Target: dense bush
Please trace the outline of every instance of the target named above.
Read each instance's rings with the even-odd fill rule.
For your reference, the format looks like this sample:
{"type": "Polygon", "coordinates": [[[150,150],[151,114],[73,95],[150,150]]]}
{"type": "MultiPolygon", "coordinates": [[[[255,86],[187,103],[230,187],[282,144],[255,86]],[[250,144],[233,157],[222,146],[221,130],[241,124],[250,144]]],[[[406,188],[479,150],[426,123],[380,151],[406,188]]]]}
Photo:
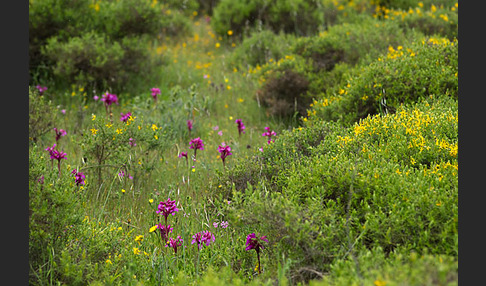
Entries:
{"type": "Polygon", "coordinates": [[[45,95],[39,94],[40,93],[32,88],[29,88],[29,140],[36,142],[43,135],[52,130],[57,117],[56,109],[52,102],[45,97],[45,95]]]}
{"type": "Polygon", "coordinates": [[[413,250],[421,254],[425,249],[432,254],[457,255],[457,117],[457,101],[447,96],[440,96],[423,100],[417,105],[401,106],[394,115],[369,117],[349,128],[343,129],[335,124],[317,122],[312,126],[284,133],[273,143],[264,148],[261,154],[236,166],[229,175],[222,177],[227,195],[236,204],[235,215],[240,218],[242,224],[259,225],[264,232],[275,238],[274,251],[282,253],[294,261],[290,271],[297,281],[319,278],[317,274],[327,272],[331,263],[337,259],[346,257],[353,247],[358,251],[380,247],[388,254],[396,249],[413,250]]]}
{"type": "MultiPolygon", "coordinates": [[[[151,1],[135,1],[131,0],[90,2],[86,0],[80,1],[58,1],[43,0],[29,2],[29,47],[31,83],[49,80],[51,89],[62,89],[74,84],[89,86],[97,90],[113,89],[117,92],[133,92],[139,90],[141,83],[159,75],[154,70],[162,64],[160,56],[156,61],[149,51],[150,45],[168,36],[181,36],[190,33],[189,19],[177,10],[171,11],[172,6],[151,1]]],[[[185,4],[177,2],[176,6],[185,4]]]]}
{"type": "Polygon", "coordinates": [[[376,0],[374,1],[377,5],[386,7],[390,9],[394,8],[399,9],[407,9],[416,7],[421,3],[427,7],[431,5],[441,6],[441,5],[450,7],[456,3],[457,3],[457,0],[376,0]]]}
{"type": "Polygon", "coordinates": [[[393,112],[402,103],[409,103],[432,94],[437,95],[442,94],[458,98],[458,82],[457,78],[458,66],[458,42],[445,39],[428,38],[407,46],[389,47],[388,53],[368,66],[364,66],[354,77],[350,78],[346,86],[342,87],[334,97],[338,97],[330,105],[324,104],[325,99],[319,100],[309,112],[310,117],[316,116],[328,120],[340,120],[344,123],[352,123],[371,114],[393,112]]]}
{"type": "Polygon", "coordinates": [[[50,271],[54,267],[52,263],[59,260],[53,258],[57,255],[56,250],[61,248],[66,242],[66,227],[77,225],[81,220],[81,215],[78,211],[80,207],[78,197],[83,195],[79,187],[75,185],[74,177],[71,173],[72,169],[67,165],[61,165],[61,172],[58,171],[57,162],[52,162],[47,152],[37,144],[33,144],[29,149],[29,264],[30,268],[29,275],[29,282],[36,285],[36,281],[55,279],[57,274],[50,271]]]}
{"type": "Polygon", "coordinates": [[[371,18],[364,18],[363,22],[350,24],[346,23],[333,26],[318,36],[298,38],[290,47],[292,56],[287,56],[279,60],[266,63],[257,74],[263,77],[262,84],[258,96],[269,108],[269,113],[274,115],[285,116],[293,115],[297,109],[302,116],[314,98],[320,97],[342,83],[344,79],[352,74],[351,68],[359,63],[365,64],[370,62],[386,51],[389,46],[406,43],[415,37],[413,33],[405,33],[397,23],[380,21],[371,18]],[[287,73],[291,76],[283,76],[287,73]]]}
{"type": "Polygon", "coordinates": [[[211,23],[216,33],[220,35],[225,35],[228,30],[232,30],[236,35],[246,34],[255,27],[267,28],[277,33],[281,31],[298,35],[310,35],[316,33],[320,29],[324,22],[323,12],[320,8],[322,4],[318,1],[312,0],[280,0],[276,1],[260,0],[241,0],[235,1],[231,0],[221,0],[213,11],[213,17],[211,23]]]}
{"type": "Polygon", "coordinates": [[[312,61],[315,73],[321,70],[331,70],[337,62],[344,62],[353,65],[359,62],[369,62],[373,60],[390,46],[404,45],[410,41],[415,36],[412,32],[408,32],[400,27],[397,23],[381,21],[368,17],[362,19],[359,23],[345,23],[333,26],[318,36],[299,38],[294,44],[292,48],[292,52],[312,61]]]}
{"type": "Polygon", "coordinates": [[[375,17],[389,21],[397,22],[402,28],[409,30],[414,30],[419,31],[425,35],[432,36],[439,36],[446,37],[450,40],[457,38],[458,32],[458,14],[457,3],[457,4],[444,7],[442,5],[438,7],[434,5],[428,6],[421,5],[404,10],[400,9],[396,10],[380,6],[377,7],[374,16],[375,17]]]}
{"type": "Polygon", "coordinates": [[[259,65],[263,65],[269,62],[277,61],[290,53],[290,49],[292,44],[296,39],[293,35],[285,34],[284,33],[276,34],[270,30],[264,30],[252,32],[250,36],[244,38],[241,44],[236,47],[229,60],[234,66],[245,69],[259,65]]]}

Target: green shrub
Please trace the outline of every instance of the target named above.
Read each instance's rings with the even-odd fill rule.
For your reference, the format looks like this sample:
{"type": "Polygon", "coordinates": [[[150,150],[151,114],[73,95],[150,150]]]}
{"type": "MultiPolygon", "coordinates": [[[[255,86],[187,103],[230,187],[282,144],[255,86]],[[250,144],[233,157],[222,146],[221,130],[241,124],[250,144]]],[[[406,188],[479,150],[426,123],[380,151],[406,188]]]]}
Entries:
{"type": "Polygon", "coordinates": [[[458,66],[458,42],[445,39],[429,38],[414,43],[408,47],[399,46],[395,47],[390,46],[388,53],[368,66],[361,67],[356,76],[350,78],[347,85],[340,88],[337,94],[333,95],[334,101],[329,104],[323,104],[327,99],[319,99],[309,112],[310,119],[315,116],[327,120],[340,120],[345,124],[355,122],[372,114],[389,112],[393,113],[400,104],[414,102],[420,98],[430,95],[447,95],[457,98],[458,94],[458,82],[457,78],[458,66]]]}
{"type": "Polygon", "coordinates": [[[204,14],[206,14],[210,16],[212,16],[213,12],[213,10],[217,5],[220,1],[221,0],[198,0],[199,7],[199,11],[200,11],[204,14]]]}
{"type": "Polygon", "coordinates": [[[41,48],[46,44],[48,39],[54,36],[58,36],[65,40],[69,37],[74,36],[80,36],[86,29],[94,24],[90,19],[93,17],[94,10],[88,7],[90,0],[73,1],[38,0],[29,2],[29,69],[32,76],[44,66],[49,64],[48,60],[41,52],[41,48]]]}
{"type": "Polygon", "coordinates": [[[370,62],[386,51],[389,46],[409,43],[416,34],[404,32],[397,23],[380,21],[367,16],[362,22],[350,24],[346,23],[333,26],[318,36],[298,38],[291,46],[291,55],[274,62],[267,62],[256,74],[262,77],[261,84],[258,95],[269,109],[270,114],[285,116],[293,115],[297,109],[302,116],[314,98],[321,98],[326,94],[336,91],[337,86],[344,83],[353,73],[354,66],[370,62]],[[297,73],[301,77],[291,76],[281,76],[288,73],[293,75],[297,73]],[[286,110],[285,114],[279,110],[286,110]],[[292,79],[294,82],[285,82],[292,79]],[[298,86],[296,82],[303,83],[298,86]],[[298,104],[295,106],[296,97],[298,104]]]}
{"type": "Polygon", "coordinates": [[[271,61],[277,61],[290,53],[290,47],[292,42],[295,41],[295,37],[291,35],[281,33],[277,35],[270,30],[264,30],[257,32],[252,32],[250,36],[245,38],[244,39],[241,44],[236,47],[231,55],[230,61],[234,66],[247,69],[250,67],[255,67],[258,65],[263,65],[271,61]]]}
{"type": "Polygon", "coordinates": [[[96,18],[97,24],[94,30],[102,31],[111,38],[115,40],[119,40],[128,36],[138,36],[145,35],[154,38],[161,36],[187,35],[191,30],[189,21],[183,12],[192,14],[197,8],[197,3],[194,1],[172,1],[172,3],[159,4],[152,1],[123,0],[121,1],[114,1],[100,2],[100,8],[96,18]]]}
{"type": "Polygon", "coordinates": [[[101,90],[107,87],[110,81],[114,81],[123,82],[119,75],[122,69],[121,61],[124,56],[124,50],[118,42],[113,42],[102,35],[90,31],[82,36],[70,38],[67,42],[61,42],[58,37],[51,37],[48,41],[43,50],[43,54],[56,64],[53,67],[53,72],[59,81],[73,82],[79,85],[93,85],[96,89],[101,90]]]}
{"type": "Polygon", "coordinates": [[[324,276],[322,280],[318,281],[312,281],[308,284],[313,286],[336,285],[357,285],[361,283],[365,285],[457,285],[458,281],[458,262],[457,257],[444,255],[418,254],[414,252],[408,253],[407,252],[395,251],[387,256],[380,247],[359,254],[355,260],[350,258],[338,261],[331,266],[332,270],[329,274],[324,276]]]}
{"type": "Polygon", "coordinates": [[[310,35],[317,32],[324,22],[323,14],[321,8],[321,2],[313,0],[280,0],[276,1],[260,0],[240,0],[236,1],[222,0],[218,4],[214,9],[211,24],[216,33],[220,35],[225,35],[229,29],[237,35],[247,34],[252,29],[260,26],[265,29],[270,29],[277,33],[281,31],[288,33],[293,33],[299,35],[310,35]]]}
{"type": "Polygon", "coordinates": [[[65,230],[67,226],[76,226],[81,220],[81,215],[78,211],[80,207],[78,197],[83,197],[83,193],[82,189],[74,184],[74,178],[68,165],[62,165],[62,171],[59,176],[57,167],[52,165],[47,152],[34,144],[29,147],[29,264],[30,268],[29,273],[29,282],[35,285],[42,285],[42,281],[48,281],[58,275],[54,270],[56,261],[55,252],[63,246],[66,242],[65,230]]]}
{"type": "MultiPolygon", "coordinates": [[[[422,100],[417,104],[400,106],[395,114],[369,117],[348,128],[344,128],[337,124],[317,121],[307,127],[282,133],[275,142],[263,148],[263,153],[239,164],[227,176],[221,177],[224,186],[223,194],[235,203],[234,216],[239,218],[242,225],[259,225],[259,230],[273,240],[274,252],[283,253],[293,261],[289,274],[299,282],[319,278],[318,273],[330,272],[332,263],[348,256],[354,245],[357,252],[380,247],[387,255],[399,248],[405,251],[413,250],[419,253],[440,254],[457,257],[457,201],[458,197],[457,166],[457,100],[447,96],[438,96],[422,100]]],[[[270,262],[277,257],[271,256],[270,262]]]]}
{"type": "MultiPolygon", "coordinates": [[[[177,10],[171,11],[171,7],[151,1],[135,1],[131,0],[91,2],[86,0],[80,1],[62,1],[40,0],[29,2],[29,41],[30,69],[31,82],[49,81],[52,89],[64,89],[73,84],[88,86],[97,90],[113,89],[119,92],[133,93],[159,75],[156,69],[162,62],[161,57],[153,57],[149,52],[149,48],[152,44],[169,36],[182,36],[191,33],[190,20],[177,10]]],[[[185,5],[182,1],[173,5],[185,5]]]]}
{"type": "Polygon", "coordinates": [[[83,86],[88,86],[96,90],[101,90],[112,89],[118,92],[128,91],[133,91],[134,87],[140,87],[136,82],[153,73],[155,68],[160,61],[152,61],[148,48],[148,42],[144,38],[126,37],[118,41],[114,41],[101,34],[93,32],[88,32],[79,37],[72,37],[66,42],[60,41],[58,37],[51,37],[43,49],[43,54],[49,58],[53,63],[52,68],[54,77],[58,87],[66,87],[72,84],[83,86]]]}
{"type": "Polygon", "coordinates": [[[259,78],[260,86],[255,95],[257,101],[267,108],[266,112],[270,115],[276,116],[280,118],[286,118],[304,114],[306,109],[312,100],[308,95],[309,87],[311,83],[307,77],[310,73],[311,69],[309,65],[302,57],[290,55],[284,57],[277,61],[272,61],[262,67],[258,65],[254,71],[250,67],[249,74],[255,73],[259,78]]]}
{"type": "Polygon", "coordinates": [[[396,10],[378,6],[374,15],[376,17],[388,21],[396,22],[404,29],[418,31],[428,36],[439,36],[446,37],[450,40],[457,38],[458,32],[458,10],[456,5],[451,4],[450,6],[445,7],[432,5],[425,7],[422,5],[403,10],[401,9],[396,10]]]}
{"type": "Polygon", "coordinates": [[[370,62],[386,51],[389,46],[404,45],[414,38],[414,33],[409,33],[402,29],[397,23],[391,22],[385,22],[368,17],[364,17],[359,23],[345,23],[333,26],[318,36],[299,38],[294,44],[292,48],[292,52],[312,61],[315,73],[321,70],[330,70],[339,62],[343,62],[354,65],[360,62],[370,62]]]}
{"type": "Polygon", "coordinates": [[[457,0],[376,0],[375,3],[379,6],[383,6],[388,8],[391,9],[395,8],[396,9],[407,9],[416,7],[421,3],[427,7],[431,5],[452,7],[456,2],[457,4],[457,0]]]}
{"type": "Polygon", "coordinates": [[[57,117],[56,114],[57,114],[56,109],[52,102],[46,98],[46,95],[42,95],[31,86],[29,89],[29,140],[36,142],[43,135],[52,130],[55,121],[57,117]]]}

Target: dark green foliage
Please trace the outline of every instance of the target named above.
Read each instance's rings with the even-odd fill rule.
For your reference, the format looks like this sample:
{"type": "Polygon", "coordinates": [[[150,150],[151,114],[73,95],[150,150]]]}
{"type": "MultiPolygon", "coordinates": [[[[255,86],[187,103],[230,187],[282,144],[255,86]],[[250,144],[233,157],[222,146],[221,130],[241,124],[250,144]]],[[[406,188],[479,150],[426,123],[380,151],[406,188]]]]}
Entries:
{"type": "Polygon", "coordinates": [[[416,13],[407,16],[400,22],[400,26],[408,30],[414,30],[422,32],[425,35],[431,36],[438,35],[443,37],[447,37],[450,41],[458,37],[458,15],[457,10],[453,11],[449,8],[445,9],[440,7],[433,15],[423,16],[416,13]],[[447,16],[447,21],[442,17],[447,16]]]}
{"type": "Polygon", "coordinates": [[[388,46],[403,45],[410,41],[414,35],[401,28],[397,23],[391,22],[384,22],[370,18],[364,18],[358,23],[345,23],[333,26],[319,36],[299,38],[294,44],[292,49],[293,53],[300,55],[307,59],[311,59],[314,67],[314,72],[318,72],[322,70],[330,71],[338,62],[344,62],[351,65],[356,65],[359,61],[368,63],[387,50],[388,46]]]}
{"type": "MultiPolygon", "coordinates": [[[[161,56],[155,59],[148,50],[153,44],[168,36],[182,36],[190,33],[189,20],[176,10],[168,12],[173,7],[149,1],[135,1],[131,0],[90,2],[86,0],[80,1],[59,1],[42,0],[29,3],[29,47],[31,84],[47,80],[51,89],[65,89],[74,84],[86,86],[99,91],[114,90],[118,93],[123,92],[134,93],[160,74],[154,70],[162,64],[161,56]]],[[[186,5],[179,1],[176,5],[186,5]]]]}
{"type": "Polygon", "coordinates": [[[263,30],[258,32],[252,32],[249,37],[245,37],[241,44],[237,47],[231,55],[230,61],[233,65],[247,69],[250,67],[255,67],[258,65],[263,65],[269,62],[270,60],[277,61],[290,53],[290,47],[297,38],[292,35],[280,33],[281,34],[276,34],[270,30],[263,30]]]}
{"type": "Polygon", "coordinates": [[[389,22],[384,23],[370,18],[363,22],[351,24],[346,23],[334,26],[327,31],[318,36],[298,38],[291,46],[293,56],[289,61],[287,56],[282,62],[270,63],[263,67],[261,73],[265,80],[262,85],[257,96],[262,99],[270,114],[286,117],[291,116],[297,111],[300,115],[304,115],[313,99],[327,93],[343,81],[352,72],[350,68],[360,63],[368,63],[384,52],[391,45],[396,45],[409,41],[413,38],[402,30],[397,23],[389,22]],[[338,68],[334,70],[337,64],[338,68]]]}
{"type": "Polygon", "coordinates": [[[430,95],[444,94],[457,98],[458,92],[457,74],[458,70],[458,45],[457,41],[450,42],[443,39],[430,38],[419,41],[412,45],[403,47],[392,47],[386,56],[368,66],[362,67],[359,74],[349,80],[349,86],[343,87],[341,99],[333,102],[329,107],[313,109],[317,111],[317,116],[329,120],[340,120],[344,123],[352,123],[371,114],[393,112],[399,104],[414,102],[420,98],[430,95]]]}
{"type": "Polygon", "coordinates": [[[210,16],[212,16],[213,12],[213,10],[217,5],[220,1],[221,0],[198,0],[199,7],[199,11],[210,16]]]}
{"type": "Polygon", "coordinates": [[[237,35],[247,34],[251,29],[260,27],[264,29],[270,29],[277,33],[281,31],[298,35],[310,35],[316,33],[324,22],[323,11],[320,9],[321,5],[319,1],[311,0],[280,0],[276,1],[260,0],[241,0],[235,1],[231,0],[221,0],[213,11],[212,26],[217,34],[221,35],[225,35],[228,30],[232,30],[237,35]]]}
{"type": "Polygon", "coordinates": [[[58,37],[51,37],[43,49],[42,53],[55,64],[53,67],[53,74],[61,81],[68,83],[76,83],[80,85],[86,84],[94,87],[99,90],[107,87],[110,81],[114,81],[120,84],[124,79],[119,75],[122,71],[122,61],[125,52],[118,42],[113,42],[108,38],[95,32],[91,32],[82,35],[81,37],[72,37],[66,42],[60,42],[58,37]]]}
{"type": "Polygon", "coordinates": [[[438,6],[443,5],[449,7],[450,7],[459,1],[456,0],[379,0],[375,1],[377,5],[383,6],[392,9],[392,8],[399,9],[407,9],[417,7],[420,2],[424,4],[424,6],[429,7],[430,5],[434,5],[438,6]]]}
{"type": "Polygon", "coordinates": [[[43,135],[50,131],[54,128],[54,123],[57,117],[56,109],[51,101],[47,99],[45,95],[40,95],[39,92],[31,87],[29,90],[29,140],[36,142],[43,135]]]}
{"type": "Polygon", "coordinates": [[[305,115],[305,111],[313,99],[306,96],[309,86],[309,81],[302,75],[291,70],[285,70],[278,76],[269,78],[261,90],[259,90],[257,96],[262,101],[263,106],[267,107],[267,112],[272,115],[282,117],[288,117],[297,113],[301,115],[305,115]]]}
{"type": "Polygon", "coordinates": [[[66,242],[66,227],[70,226],[74,226],[81,221],[81,215],[78,211],[79,207],[79,201],[75,198],[82,195],[79,189],[74,183],[74,177],[69,170],[64,169],[59,177],[56,162],[52,165],[48,153],[35,144],[29,148],[29,264],[30,268],[29,275],[29,282],[36,285],[38,281],[48,280],[56,276],[56,273],[51,272],[55,255],[55,249],[60,249],[62,245],[66,242]]]}
{"type": "Polygon", "coordinates": [[[421,253],[424,249],[433,254],[457,255],[457,148],[457,136],[450,137],[457,132],[457,101],[447,96],[432,97],[415,105],[401,106],[395,115],[371,117],[352,128],[342,129],[339,125],[320,121],[303,129],[282,133],[274,143],[267,146],[262,153],[234,168],[229,176],[221,178],[228,187],[235,186],[231,199],[237,203],[236,213],[244,224],[259,225],[261,231],[275,238],[274,246],[294,261],[290,271],[296,282],[319,278],[318,273],[326,273],[333,262],[349,255],[353,247],[358,251],[381,247],[387,255],[396,249],[411,250],[421,253]],[[435,134],[423,133],[426,127],[435,130],[435,134]],[[403,127],[402,122],[409,123],[403,127]]]}

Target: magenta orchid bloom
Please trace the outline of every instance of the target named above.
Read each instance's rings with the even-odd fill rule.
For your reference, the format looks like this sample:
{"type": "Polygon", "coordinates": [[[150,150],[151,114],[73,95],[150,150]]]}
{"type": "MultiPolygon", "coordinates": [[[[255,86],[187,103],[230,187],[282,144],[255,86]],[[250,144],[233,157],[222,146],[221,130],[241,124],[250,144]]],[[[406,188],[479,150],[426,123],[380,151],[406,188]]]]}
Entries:
{"type": "Polygon", "coordinates": [[[155,102],[156,100],[157,102],[157,96],[161,94],[161,92],[159,88],[151,88],[151,94],[155,102]]]}
{"type": "Polygon", "coordinates": [[[222,145],[223,146],[218,146],[218,152],[222,153],[221,154],[221,158],[223,163],[223,168],[225,165],[225,158],[230,155],[232,155],[231,150],[232,149],[223,142],[222,145]]]}
{"type": "Polygon", "coordinates": [[[186,159],[186,164],[188,164],[188,156],[187,152],[182,152],[177,156],[180,158],[185,157],[186,159]]]}
{"type": "Polygon", "coordinates": [[[243,132],[244,135],[245,131],[244,132],[245,128],[246,128],[241,119],[236,119],[235,122],[237,125],[238,130],[239,134],[240,137],[243,132]]]}
{"type": "Polygon", "coordinates": [[[199,251],[202,247],[202,243],[201,245],[202,239],[202,234],[203,233],[199,232],[192,236],[193,240],[191,241],[191,245],[192,244],[196,243],[199,251]]]}
{"type": "Polygon", "coordinates": [[[53,128],[56,134],[55,141],[56,139],[56,143],[60,138],[62,136],[64,136],[68,133],[65,130],[61,129],[58,130],[58,129],[54,127],[55,128],[53,128]]]}
{"type": "Polygon", "coordinates": [[[135,139],[131,138],[129,138],[129,144],[132,148],[133,147],[137,145],[135,142],[135,139]]]}
{"type": "Polygon", "coordinates": [[[54,150],[50,152],[50,158],[58,160],[58,165],[59,177],[61,174],[61,161],[62,159],[66,159],[66,156],[67,154],[57,150],[54,150]]]}
{"type": "Polygon", "coordinates": [[[171,233],[172,233],[173,229],[171,226],[172,225],[166,225],[168,226],[162,225],[161,223],[157,225],[157,228],[160,230],[162,241],[166,241],[168,238],[168,234],[171,233]]]}
{"type": "Polygon", "coordinates": [[[199,232],[192,236],[193,240],[191,241],[191,245],[192,244],[196,243],[199,251],[202,247],[203,242],[206,246],[208,246],[215,241],[215,236],[209,231],[202,231],[204,232],[199,232]]]}
{"type": "Polygon", "coordinates": [[[118,98],[116,94],[112,94],[107,92],[106,93],[102,95],[101,101],[103,101],[106,106],[109,106],[113,104],[113,103],[118,104],[118,98]]]}
{"type": "Polygon", "coordinates": [[[187,125],[189,133],[190,133],[193,128],[193,124],[192,120],[187,120],[187,125]]]}
{"type": "Polygon", "coordinates": [[[41,96],[47,89],[47,87],[43,86],[45,87],[43,87],[39,85],[36,86],[36,87],[38,90],[41,96]]]}
{"type": "Polygon", "coordinates": [[[66,159],[66,155],[68,154],[61,152],[63,151],[53,150],[51,154],[50,153],[50,158],[53,159],[59,160],[57,161],[60,162],[62,158],[63,159],[66,159]]]}
{"type": "Polygon", "coordinates": [[[177,248],[180,246],[182,246],[183,240],[181,237],[182,236],[177,236],[177,239],[169,238],[169,240],[165,246],[166,247],[172,247],[174,250],[175,254],[177,254],[177,248]]]}
{"type": "Polygon", "coordinates": [[[52,159],[54,149],[55,151],[56,144],[52,144],[54,145],[51,147],[46,148],[45,151],[48,151],[51,158],[52,159]]]}
{"type": "Polygon", "coordinates": [[[189,149],[194,149],[194,158],[196,157],[196,153],[198,149],[200,150],[204,150],[204,145],[202,140],[198,137],[194,139],[193,139],[189,142],[190,146],[189,149]]]}
{"type": "Polygon", "coordinates": [[[71,172],[75,177],[75,181],[77,186],[86,184],[85,183],[85,174],[84,176],[83,172],[78,172],[77,169],[75,169],[71,172]]]}
{"type": "Polygon", "coordinates": [[[221,221],[220,225],[221,227],[221,228],[225,229],[226,228],[230,225],[229,224],[227,221],[221,221]]]}
{"type": "Polygon", "coordinates": [[[273,131],[271,131],[270,127],[265,127],[266,132],[263,133],[262,136],[267,136],[268,138],[268,139],[267,143],[269,144],[275,141],[274,140],[273,138],[272,140],[272,136],[276,136],[276,133],[273,131]]]}
{"type": "Polygon", "coordinates": [[[113,103],[118,104],[118,98],[116,94],[112,94],[107,92],[106,93],[102,95],[101,101],[103,101],[107,112],[111,117],[111,106],[113,103]]]}
{"type": "Polygon", "coordinates": [[[127,112],[126,114],[120,113],[121,117],[120,116],[120,121],[124,122],[126,123],[132,114],[130,113],[132,112],[127,112]]]}
{"type": "Polygon", "coordinates": [[[260,238],[256,237],[255,233],[252,233],[247,236],[246,242],[246,246],[245,250],[248,251],[254,248],[257,254],[258,264],[258,271],[259,275],[261,273],[260,264],[260,249],[264,249],[263,241],[268,243],[268,238],[267,240],[266,236],[261,236],[260,238]]]}
{"type": "Polygon", "coordinates": [[[213,242],[215,241],[215,236],[209,231],[205,231],[202,233],[202,237],[201,242],[205,243],[206,245],[207,246],[208,246],[213,242]]]}
{"type": "Polygon", "coordinates": [[[170,214],[175,215],[175,212],[178,212],[179,210],[176,205],[176,201],[175,200],[173,201],[168,198],[167,201],[161,201],[158,206],[158,210],[156,212],[157,214],[162,213],[165,219],[165,225],[167,225],[167,218],[170,214]]]}

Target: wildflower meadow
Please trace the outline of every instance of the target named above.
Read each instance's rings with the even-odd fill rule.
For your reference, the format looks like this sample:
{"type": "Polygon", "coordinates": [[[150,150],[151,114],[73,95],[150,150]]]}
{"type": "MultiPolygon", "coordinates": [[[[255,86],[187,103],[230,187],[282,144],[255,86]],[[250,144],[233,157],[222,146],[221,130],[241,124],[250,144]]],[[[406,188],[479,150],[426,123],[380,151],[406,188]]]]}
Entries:
{"type": "Polygon", "coordinates": [[[454,0],[312,0],[242,1],[82,0],[78,1],[29,0],[29,285],[458,285],[458,2],[454,0]]]}

